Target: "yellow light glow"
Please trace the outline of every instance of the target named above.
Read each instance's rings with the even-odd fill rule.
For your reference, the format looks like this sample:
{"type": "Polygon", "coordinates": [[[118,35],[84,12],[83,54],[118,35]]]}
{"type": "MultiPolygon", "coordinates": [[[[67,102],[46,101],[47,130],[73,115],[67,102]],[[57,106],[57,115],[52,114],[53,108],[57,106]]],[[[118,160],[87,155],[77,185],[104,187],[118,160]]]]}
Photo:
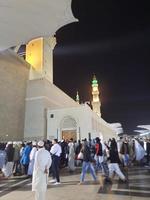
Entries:
{"type": "Polygon", "coordinates": [[[26,60],[36,71],[40,72],[42,71],[43,63],[43,38],[40,38],[33,40],[29,42],[26,46],[26,60]]]}

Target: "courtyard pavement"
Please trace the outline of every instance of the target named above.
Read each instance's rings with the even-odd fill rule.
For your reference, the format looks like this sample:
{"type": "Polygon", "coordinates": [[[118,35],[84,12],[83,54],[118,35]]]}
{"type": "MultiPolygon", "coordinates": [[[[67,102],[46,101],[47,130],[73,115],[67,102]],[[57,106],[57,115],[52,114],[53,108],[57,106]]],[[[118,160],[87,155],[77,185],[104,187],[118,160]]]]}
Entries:
{"type": "MultiPolygon", "coordinates": [[[[150,172],[149,168],[143,167],[144,168],[134,167],[129,170],[129,183],[119,183],[117,176],[112,184],[104,184],[103,188],[101,188],[99,183],[95,184],[92,180],[90,174],[86,174],[85,185],[79,185],[80,169],[76,170],[76,172],[71,174],[66,169],[61,172],[61,185],[53,186],[49,182],[48,187],[46,200],[85,200],[139,200],[143,200],[150,199],[150,172]]],[[[0,200],[34,200],[34,194],[31,190],[31,179],[23,177],[13,177],[8,180],[0,180],[0,200]]],[[[99,176],[100,181],[102,176],[99,176]]]]}

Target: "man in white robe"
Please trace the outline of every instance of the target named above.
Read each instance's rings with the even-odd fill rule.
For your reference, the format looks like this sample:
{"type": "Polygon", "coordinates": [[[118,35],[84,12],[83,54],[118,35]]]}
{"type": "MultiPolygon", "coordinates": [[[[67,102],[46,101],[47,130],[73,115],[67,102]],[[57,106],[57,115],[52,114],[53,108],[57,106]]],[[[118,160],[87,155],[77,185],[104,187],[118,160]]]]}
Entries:
{"type": "Polygon", "coordinates": [[[34,167],[33,172],[32,187],[32,191],[35,191],[35,200],[45,200],[46,193],[48,180],[48,175],[49,169],[51,165],[52,161],[50,153],[46,150],[45,150],[44,146],[44,142],[43,141],[39,141],[38,144],[39,150],[36,152],[35,157],[34,167]]]}

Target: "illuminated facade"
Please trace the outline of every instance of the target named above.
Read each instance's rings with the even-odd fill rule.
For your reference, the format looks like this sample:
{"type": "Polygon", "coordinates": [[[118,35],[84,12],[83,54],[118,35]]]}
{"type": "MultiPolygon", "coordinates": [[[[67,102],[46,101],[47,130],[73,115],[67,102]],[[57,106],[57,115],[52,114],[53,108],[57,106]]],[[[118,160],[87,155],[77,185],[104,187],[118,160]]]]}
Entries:
{"type": "Polygon", "coordinates": [[[93,110],[97,115],[101,117],[101,113],[100,108],[101,105],[99,97],[99,93],[98,82],[95,75],[93,76],[92,85],[92,95],[93,97],[92,102],[92,106],[93,110]]]}

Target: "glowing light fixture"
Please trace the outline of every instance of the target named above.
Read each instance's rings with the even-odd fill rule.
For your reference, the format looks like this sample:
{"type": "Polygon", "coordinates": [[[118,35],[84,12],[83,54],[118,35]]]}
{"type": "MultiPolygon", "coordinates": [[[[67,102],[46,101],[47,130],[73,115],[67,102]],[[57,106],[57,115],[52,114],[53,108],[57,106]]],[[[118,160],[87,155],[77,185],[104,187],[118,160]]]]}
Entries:
{"type": "Polygon", "coordinates": [[[36,71],[40,72],[42,71],[43,61],[43,38],[40,38],[33,40],[29,42],[26,46],[26,60],[36,71]]]}

